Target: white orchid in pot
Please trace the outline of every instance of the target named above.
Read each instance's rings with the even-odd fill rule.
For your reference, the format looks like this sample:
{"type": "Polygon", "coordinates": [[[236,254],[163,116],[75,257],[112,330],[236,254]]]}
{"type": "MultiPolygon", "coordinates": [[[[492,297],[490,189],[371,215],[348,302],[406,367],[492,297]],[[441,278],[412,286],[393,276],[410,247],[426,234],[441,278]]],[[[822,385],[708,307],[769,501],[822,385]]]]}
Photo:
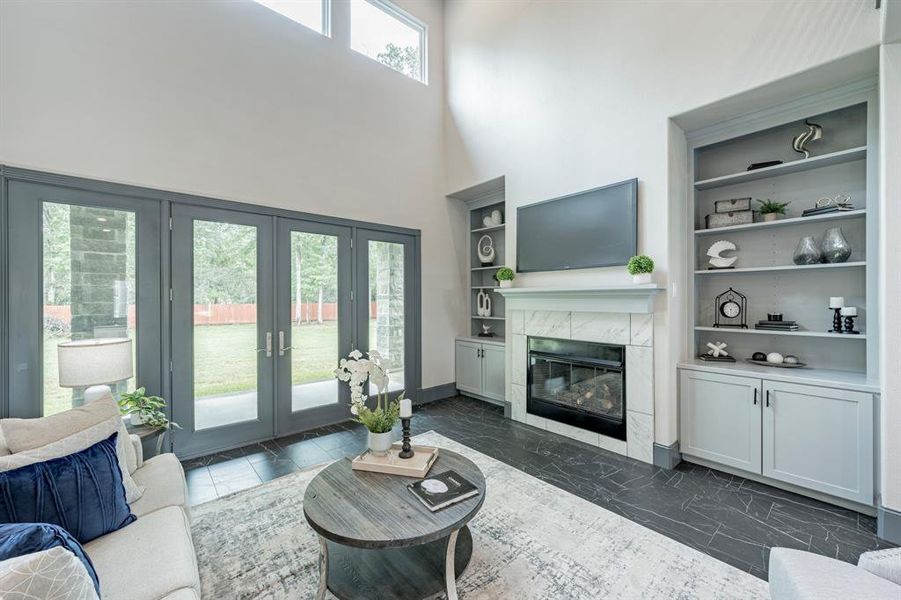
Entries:
{"type": "Polygon", "coordinates": [[[399,418],[399,402],[403,397],[403,391],[396,400],[390,401],[388,395],[388,384],[390,380],[388,370],[384,367],[381,354],[376,350],[370,350],[366,356],[358,350],[353,350],[347,357],[341,359],[338,367],[334,372],[337,379],[348,383],[351,394],[350,410],[356,422],[363,424],[369,432],[369,448],[375,455],[384,456],[390,449],[392,442],[392,429],[399,418]],[[377,388],[376,405],[373,409],[365,403],[368,395],[363,391],[368,381],[377,388]]]}

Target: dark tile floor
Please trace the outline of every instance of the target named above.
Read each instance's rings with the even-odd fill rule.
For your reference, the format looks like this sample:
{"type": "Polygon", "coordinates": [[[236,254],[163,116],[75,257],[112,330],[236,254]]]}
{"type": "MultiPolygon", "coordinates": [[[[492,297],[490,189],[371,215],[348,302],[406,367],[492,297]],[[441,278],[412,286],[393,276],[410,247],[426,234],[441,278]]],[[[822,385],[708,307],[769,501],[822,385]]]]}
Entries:
{"type": "MultiPolygon", "coordinates": [[[[503,418],[500,408],[460,396],[417,408],[413,434],[432,430],[707,554],[765,579],[770,547],[779,546],[803,549],[855,563],[860,552],[892,546],[876,537],[873,518],[718,471],[684,463],[668,471],[503,418]]],[[[360,425],[347,422],[185,462],[191,504],[201,503],[330,460],[359,453],[366,445],[366,432],[360,425]]]]}

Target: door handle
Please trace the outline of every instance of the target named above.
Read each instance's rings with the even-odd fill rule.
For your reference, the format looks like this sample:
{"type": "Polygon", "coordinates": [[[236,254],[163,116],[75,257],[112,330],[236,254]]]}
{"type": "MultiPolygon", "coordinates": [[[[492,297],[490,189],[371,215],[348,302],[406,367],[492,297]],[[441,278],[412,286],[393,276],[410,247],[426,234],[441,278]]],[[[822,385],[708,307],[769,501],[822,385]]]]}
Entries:
{"type": "Polygon", "coordinates": [[[766,393],[766,407],[770,407],[770,390],[767,390],[766,393]]]}
{"type": "Polygon", "coordinates": [[[279,331],[278,334],[279,342],[279,347],[278,352],[279,356],[284,356],[288,350],[293,350],[294,348],[293,346],[285,347],[285,331],[279,331]]]}
{"type": "Polygon", "coordinates": [[[267,358],[272,356],[272,332],[266,331],[266,343],[264,348],[260,348],[256,349],[257,353],[265,352],[267,358]]]}
{"type": "Polygon", "coordinates": [[[753,403],[755,405],[757,405],[758,401],[758,389],[756,388],[754,388],[754,392],[753,403]]]}

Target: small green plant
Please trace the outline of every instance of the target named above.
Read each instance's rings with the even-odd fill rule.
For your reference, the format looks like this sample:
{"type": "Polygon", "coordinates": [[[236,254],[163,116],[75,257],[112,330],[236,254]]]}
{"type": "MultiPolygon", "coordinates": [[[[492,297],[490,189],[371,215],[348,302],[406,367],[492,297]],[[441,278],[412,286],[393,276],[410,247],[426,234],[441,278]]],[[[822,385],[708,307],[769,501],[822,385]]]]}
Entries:
{"type": "Polygon", "coordinates": [[[780,214],[784,215],[786,213],[786,209],[790,202],[783,203],[774,201],[770,199],[756,201],[760,204],[759,212],[762,214],[780,214]]]}
{"type": "Polygon", "coordinates": [[[375,409],[371,409],[364,404],[358,406],[356,418],[354,420],[364,425],[366,429],[373,433],[386,433],[391,431],[394,425],[399,420],[399,400],[403,397],[403,393],[399,398],[393,401],[389,401],[385,400],[384,407],[380,403],[375,409]]]}
{"type": "Polygon", "coordinates": [[[628,271],[631,275],[646,274],[652,273],[654,268],[654,263],[652,259],[645,255],[638,255],[629,259],[627,266],[628,271]]]}
{"type": "Polygon", "coordinates": [[[515,276],[514,272],[511,268],[507,267],[501,267],[495,274],[495,279],[500,282],[501,281],[510,281],[514,280],[515,276]]]}
{"type": "Polygon", "coordinates": [[[166,402],[159,396],[147,396],[145,387],[140,387],[131,392],[124,393],[120,396],[118,403],[122,414],[130,414],[137,413],[144,423],[152,427],[158,427],[166,429],[173,427],[177,429],[182,429],[178,424],[168,420],[165,412],[166,402]]]}

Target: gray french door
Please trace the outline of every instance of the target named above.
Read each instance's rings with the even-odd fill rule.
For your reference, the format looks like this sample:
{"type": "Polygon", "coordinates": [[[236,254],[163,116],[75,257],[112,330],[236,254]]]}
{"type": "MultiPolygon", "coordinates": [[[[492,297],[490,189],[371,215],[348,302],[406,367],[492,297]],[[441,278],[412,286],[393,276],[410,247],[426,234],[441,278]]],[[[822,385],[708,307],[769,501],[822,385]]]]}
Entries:
{"type": "Polygon", "coordinates": [[[351,227],[283,218],[279,218],[277,228],[276,291],[276,312],[277,433],[284,434],[336,421],[348,415],[349,389],[335,378],[333,373],[341,356],[346,356],[352,348],[354,323],[352,305],[352,231],[351,227]]]}
{"type": "Polygon", "coordinates": [[[144,385],[151,394],[163,394],[161,355],[161,202],[132,195],[87,190],[22,180],[9,180],[7,191],[9,232],[8,371],[9,416],[27,418],[58,413],[81,403],[84,389],[59,387],[57,345],[63,342],[115,337],[131,338],[134,361],[134,377],[126,381],[107,382],[115,394],[144,385]]]}
{"type": "Polygon", "coordinates": [[[171,241],[172,281],[172,400],[174,420],[182,427],[175,435],[175,450],[182,456],[196,455],[273,436],[276,342],[273,326],[274,320],[274,219],[268,216],[188,205],[173,205],[171,241]]]}
{"type": "MultiPolygon", "coordinates": [[[[420,367],[416,341],[418,337],[419,283],[416,274],[417,239],[410,235],[358,228],[355,235],[356,281],[356,327],[355,346],[362,350],[375,349],[380,353],[389,371],[389,391],[392,398],[404,391],[406,397],[417,398],[420,385],[420,367]]],[[[369,394],[374,395],[377,391],[372,387],[369,394]]]]}

